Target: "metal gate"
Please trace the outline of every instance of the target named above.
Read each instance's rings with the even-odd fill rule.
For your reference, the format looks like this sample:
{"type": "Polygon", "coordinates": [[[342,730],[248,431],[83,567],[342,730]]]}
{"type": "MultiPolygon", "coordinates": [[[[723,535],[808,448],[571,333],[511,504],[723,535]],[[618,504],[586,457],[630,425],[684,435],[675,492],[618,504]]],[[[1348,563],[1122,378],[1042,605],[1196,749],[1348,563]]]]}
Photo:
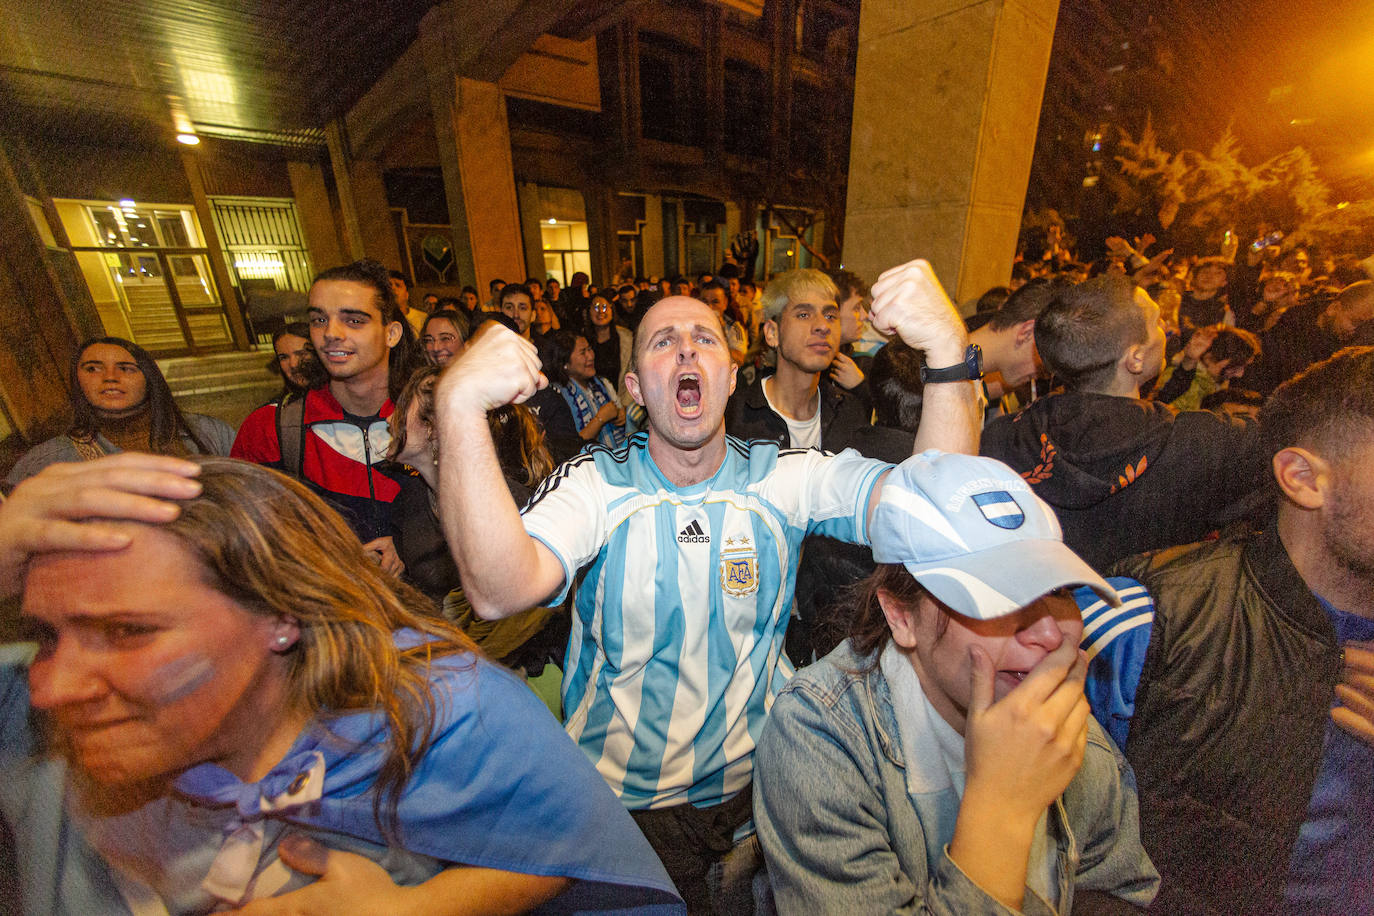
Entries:
{"type": "Polygon", "coordinates": [[[221,197],[209,198],[216,228],[234,279],[246,299],[252,291],[266,289],[308,292],[313,272],[293,200],[288,198],[221,197]]]}

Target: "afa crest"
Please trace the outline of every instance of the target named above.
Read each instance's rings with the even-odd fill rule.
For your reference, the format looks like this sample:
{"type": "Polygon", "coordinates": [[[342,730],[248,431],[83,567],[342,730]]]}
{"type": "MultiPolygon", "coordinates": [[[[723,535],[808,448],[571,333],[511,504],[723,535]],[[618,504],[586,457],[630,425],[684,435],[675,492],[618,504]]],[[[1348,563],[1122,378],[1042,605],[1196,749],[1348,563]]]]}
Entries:
{"type": "Polygon", "coordinates": [[[737,538],[726,538],[720,561],[720,579],[723,592],[732,597],[744,597],[755,593],[758,589],[757,552],[747,536],[737,538]]]}

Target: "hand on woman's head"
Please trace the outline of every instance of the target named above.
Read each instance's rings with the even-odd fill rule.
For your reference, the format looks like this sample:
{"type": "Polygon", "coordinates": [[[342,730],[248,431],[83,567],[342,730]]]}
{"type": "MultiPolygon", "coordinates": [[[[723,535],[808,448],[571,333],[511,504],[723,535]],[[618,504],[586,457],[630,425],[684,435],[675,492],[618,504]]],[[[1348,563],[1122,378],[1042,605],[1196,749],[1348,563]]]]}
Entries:
{"type": "Polygon", "coordinates": [[[0,596],[18,595],[29,558],[40,553],[72,550],[115,551],[129,544],[129,534],[102,521],[123,520],[159,523],[173,520],[181,510],[173,500],[193,498],[202,488],[194,478],[201,471],[198,464],[178,458],[126,452],[88,462],[54,464],[20,484],[0,508],[0,596]]]}

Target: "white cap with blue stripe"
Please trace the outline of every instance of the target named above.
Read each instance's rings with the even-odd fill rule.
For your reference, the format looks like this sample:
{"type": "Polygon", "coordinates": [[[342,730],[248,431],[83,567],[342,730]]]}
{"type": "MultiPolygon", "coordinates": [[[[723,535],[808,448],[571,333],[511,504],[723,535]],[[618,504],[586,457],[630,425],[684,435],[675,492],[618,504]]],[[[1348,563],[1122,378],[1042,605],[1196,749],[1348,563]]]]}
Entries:
{"type": "Polygon", "coordinates": [[[1120,602],[1114,589],[1062,542],[1062,530],[1053,512],[1011,468],[991,458],[928,451],[905,460],[887,476],[869,530],[875,562],[901,564],[937,600],[964,616],[987,621],[1010,614],[1063,587],[1087,586],[1115,607],[1120,602]]]}

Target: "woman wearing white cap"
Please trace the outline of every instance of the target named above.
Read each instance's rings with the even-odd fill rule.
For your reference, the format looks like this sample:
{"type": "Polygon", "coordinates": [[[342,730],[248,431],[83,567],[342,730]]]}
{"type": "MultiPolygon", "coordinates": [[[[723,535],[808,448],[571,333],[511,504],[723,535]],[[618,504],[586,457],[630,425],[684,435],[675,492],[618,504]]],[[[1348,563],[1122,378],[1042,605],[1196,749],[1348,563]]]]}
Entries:
{"type": "Polygon", "coordinates": [[[1152,901],[1159,879],[1140,843],[1133,779],[1124,760],[1092,719],[1082,692],[1087,660],[1077,648],[1083,624],[1067,587],[1087,585],[1115,604],[1114,591],[1064,545],[1053,513],[1012,470],[990,459],[930,452],[909,459],[889,474],[872,520],[871,541],[879,568],[860,588],[856,622],[850,639],[821,661],[799,673],[776,699],[758,746],[755,764],[755,818],[779,912],[1067,913],[1078,904],[1098,903],[1094,911],[1131,911],[1152,901]]]}

